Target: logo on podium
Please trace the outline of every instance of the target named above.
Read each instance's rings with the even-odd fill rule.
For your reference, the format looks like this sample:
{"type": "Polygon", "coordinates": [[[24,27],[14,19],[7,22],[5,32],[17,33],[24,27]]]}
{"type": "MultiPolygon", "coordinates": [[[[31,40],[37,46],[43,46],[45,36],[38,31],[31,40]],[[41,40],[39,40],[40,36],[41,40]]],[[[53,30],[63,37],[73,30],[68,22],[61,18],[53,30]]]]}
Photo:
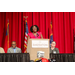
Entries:
{"type": "Polygon", "coordinates": [[[44,53],[46,53],[42,51],[38,51],[37,54],[37,58],[43,57],[44,59],[44,53]]]}
{"type": "Polygon", "coordinates": [[[48,48],[48,40],[32,40],[32,48],[48,48]]]}

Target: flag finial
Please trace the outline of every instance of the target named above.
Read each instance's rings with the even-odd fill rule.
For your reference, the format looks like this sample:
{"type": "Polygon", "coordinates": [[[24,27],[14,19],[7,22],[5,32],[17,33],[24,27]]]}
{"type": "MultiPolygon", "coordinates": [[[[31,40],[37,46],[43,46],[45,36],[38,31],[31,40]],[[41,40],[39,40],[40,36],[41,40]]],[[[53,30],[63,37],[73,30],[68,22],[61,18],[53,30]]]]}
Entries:
{"type": "Polygon", "coordinates": [[[9,24],[9,19],[7,20],[8,22],[9,24]]]}
{"type": "Polygon", "coordinates": [[[24,16],[25,19],[29,18],[27,17],[29,16],[24,16]]]}
{"type": "Polygon", "coordinates": [[[52,20],[51,23],[52,25],[52,20]]]}

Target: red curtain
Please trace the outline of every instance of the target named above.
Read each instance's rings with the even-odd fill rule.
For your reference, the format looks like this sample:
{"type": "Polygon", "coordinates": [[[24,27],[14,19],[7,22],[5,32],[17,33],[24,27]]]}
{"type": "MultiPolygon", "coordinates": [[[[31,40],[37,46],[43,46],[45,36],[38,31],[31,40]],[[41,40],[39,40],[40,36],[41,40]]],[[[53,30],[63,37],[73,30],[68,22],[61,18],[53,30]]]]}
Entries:
{"type": "Polygon", "coordinates": [[[5,39],[6,31],[7,20],[9,19],[9,44],[10,42],[9,46],[11,47],[11,43],[12,41],[16,41],[17,45],[17,47],[21,48],[23,53],[24,51],[24,33],[25,31],[24,26],[24,22],[25,18],[24,20],[23,16],[28,16],[27,21],[28,25],[28,29],[30,33],[30,28],[31,26],[36,24],[39,28],[40,30],[38,31],[42,32],[43,37],[47,39],[50,38],[50,23],[52,20],[53,30],[53,38],[55,42],[56,40],[56,47],[59,49],[60,53],[73,53],[74,51],[74,36],[75,32],[74,34],[75,17],[75,12],[0,12],[0,47],[3,47],[4,49],[4,43],[5,39]]]}

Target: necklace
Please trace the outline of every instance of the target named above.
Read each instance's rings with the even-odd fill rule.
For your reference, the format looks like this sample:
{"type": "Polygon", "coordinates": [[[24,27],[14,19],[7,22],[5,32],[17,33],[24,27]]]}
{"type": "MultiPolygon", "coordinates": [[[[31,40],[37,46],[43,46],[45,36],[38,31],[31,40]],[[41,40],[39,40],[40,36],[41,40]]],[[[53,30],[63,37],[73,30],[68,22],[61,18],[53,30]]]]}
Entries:
{"type": "Polygon", "coordinates": [[[34,35],[34,32],[33,34],[35,37],[36,38],[38,37],[36,36],[37,34],[36,32],[36,35],[34,35]]]}

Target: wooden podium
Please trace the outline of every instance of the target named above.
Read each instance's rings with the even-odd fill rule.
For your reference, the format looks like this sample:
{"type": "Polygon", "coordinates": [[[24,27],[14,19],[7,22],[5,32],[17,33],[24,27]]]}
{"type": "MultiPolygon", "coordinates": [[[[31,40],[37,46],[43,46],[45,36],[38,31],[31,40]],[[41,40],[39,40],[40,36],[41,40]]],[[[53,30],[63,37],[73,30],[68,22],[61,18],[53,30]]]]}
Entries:
{"type": "Polygon", "coordinates": [[[29,39],[27,47],[27,53],[31,54],[30,55],[30,60],[35,60],[37,57],[37,52],[39,51],[43,51],[44,53],[44,58],[50,59],[49,58],[50,49],[49,44],[49,39],[29,39]]]}

